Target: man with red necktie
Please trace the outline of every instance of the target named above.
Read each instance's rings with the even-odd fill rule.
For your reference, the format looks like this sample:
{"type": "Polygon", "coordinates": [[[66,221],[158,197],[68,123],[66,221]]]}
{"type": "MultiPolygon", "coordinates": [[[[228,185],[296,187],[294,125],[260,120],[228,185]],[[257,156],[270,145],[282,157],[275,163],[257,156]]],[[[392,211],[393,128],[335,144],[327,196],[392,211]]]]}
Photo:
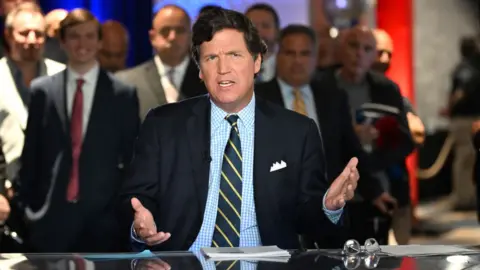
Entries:
{"type": "Polygon", "coordinates": [[[120,82],[100,68],[96,60],[96,55],[101,46],[101,27],[98,21],[89,11],[82,9],[75,9],[63,20],[59,31],[62,44],[69,58],[66,70],[52,76],[39,78],[32,83],[32,97],[20,172],[20,196],[26,206],[25,213],[30,222],[29,235],[29,243],[35,252],[107,252],[118,251],[121,236],[115,217],[115,208],[119,186],[123,182],[125,166],[129,163],[134,140],[139,126],[138,103],[135,89],[120,82]]]}

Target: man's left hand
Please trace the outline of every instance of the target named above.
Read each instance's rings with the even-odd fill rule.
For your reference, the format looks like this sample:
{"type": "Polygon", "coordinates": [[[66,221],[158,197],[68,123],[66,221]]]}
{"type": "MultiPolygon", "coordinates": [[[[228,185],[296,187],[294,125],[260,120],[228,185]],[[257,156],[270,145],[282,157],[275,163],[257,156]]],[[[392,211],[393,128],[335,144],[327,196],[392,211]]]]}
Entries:
{"type": "Polygon", "coordinates": [[[347,165],[343,171],[333,182],[330,187],[326,196],[325,202],[325,206],[327,210],[334,211],[338,210],[344,207],[345,203],[353,198],[355,189],[356,189],[359,178],[359,174],[357,169],[358,159],[356,158],[352,158],[347,165]]]}

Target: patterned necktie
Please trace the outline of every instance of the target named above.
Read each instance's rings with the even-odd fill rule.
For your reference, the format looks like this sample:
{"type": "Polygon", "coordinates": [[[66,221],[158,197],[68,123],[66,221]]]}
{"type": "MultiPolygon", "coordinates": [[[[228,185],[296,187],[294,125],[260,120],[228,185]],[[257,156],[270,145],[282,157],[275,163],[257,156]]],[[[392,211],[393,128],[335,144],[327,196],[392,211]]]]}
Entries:
{"type": "Polygon", "coordinates": [[[293,90],[294,96],[293,106],[292,107],[294,111],[298,113],[303,115],[308,116],[308,115],[306,111],[306,106],[301,92],[298,88],[294,88],[293,90]]]}
{"type": "Polygon", "coordinates": [[[75,202],[78,198],[79,188],[79,160],[81,151],[83,136],[82,126],[83,122],[83,95],[82,88],[85,81],[82,79],[77,79],[77,87],[74,98],[72,109],[70,131],[71,138],[72,156],[72,165],[70,173],[70,178],[67,190],[67,200],[71,202],[75,202]]]}
{"type": "Polygon", "coordinates": [[[242,192],[242,157],[241,146],[237,122],[239,117],[236,115],[227,115],[226,120],[231,124],[231,129],[230,136],[225,149],[221,174],[220,187],[217,216],[216,221],[212,244],[215,247],[239,247],[240,231],[242,192]]]}
{"type": "Polygon", "coordinates": [[[215,266],[216,266],[215,270],[240,270],[241,268],[241,263],[237,260],[235,261],[222,261],[216,262],[215,266]]]}

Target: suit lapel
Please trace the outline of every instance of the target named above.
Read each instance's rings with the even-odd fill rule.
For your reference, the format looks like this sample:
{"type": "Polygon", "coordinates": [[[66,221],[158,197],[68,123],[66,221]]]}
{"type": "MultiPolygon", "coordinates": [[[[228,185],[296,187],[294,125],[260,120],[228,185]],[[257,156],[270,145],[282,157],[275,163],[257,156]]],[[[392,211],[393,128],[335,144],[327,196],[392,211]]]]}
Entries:
{"type": "Polygon", "coordinates": [[[285,107],[285,103],[281,92],[280,86],[276,78],[275,78],[265,83],[261,83],[255,86],[262,94],[263,97],[267,100],[280,106],[285,107]]]}
{"type": "MultiPolygon", "coordinates": [[[[321,90],[322,92],[322,86],[315,82],[311,82],[310,86],[313,97],[314,103],[316,110],[317,117],[319,124],[320,125],[326,121],[327,117],[328,108],[330,108],[329,104],[325,104],[323,103],[324,99],[322,99],[322,95],[321,90]]],[[[328,85],[324,87],[332,87],[328,85]]]]}
{"type": "Polygon", "coordinates": [[[152,92],[157,98],[158,102],[158,104],[165,104],[167,103],[165,93],[163,87],[161,83],[161,79],[157,68],[153,59],[152,59],[146,67],[145,72],[146,80],[149,85],[152,92]]]}
{"type": "Polygon", "coordinates": [[[8,68],[7,59],[3,57],[0,61],[0,74],[3,74],[2,86],[2,90],[0,95],[3,105],[8,108],[9,113],[10,113],[15,117],[24,131],[26,127],[28,115],[27,109],[24,104],[20,95],[19,94],[10,69],[8,68]]]}
{"type": "Polygon", "coordinates": [[[210,164],[211,160],[210,155],[210,109],[211,107],[208,96],[204,96],[192,109],[192,114],[186,123],[187,134],[189,145],[190,154],[195,182],[199,201],[200,213],[204,213],[208,193],[210,164]]]}
{"type": "Polygon", "coordinates": [[[104,117],[108,116],[108,110],[112,110],[107,104],[112,101],[112,92],[113,90],[111,82],[108,76],[104,71],[100,69],[97,82],[95,87],[95,91],[93,99],[93,103],[88,121],[87,127],[82,146],[82,153],[88,146],[89,142],[91,142],[94,137],[92,137],[95,133],[95,131],[102,131],[102,125],[107,124],[103,120],[104,117]]]}
{"type": "Polygon", "coordinates": [[[199,73],[198,69],[194,61],[190,60],[183,78],[179,93],[179,99],[177,100],[182,100],[186,98],[194,96],[194,92],[199,86],[195,84],[194,83],[198,81],[198,77],[199,73]]]}
{"type": "Polygon", "coordinates": [[[271,194],[273,190],[277,190],[275,187],[277,181],[271,181],[270,172],[270,168],[273,163],[279,161],[284,157],[275,150],[278,149],[278,142],[275,138],[274,130],[278,130],[273,120],[275,114],[270,109],[265,101],[260,98],[256,98],[255,123],[254,150],[254,171],[253,178],[255,194],[254,196],[257,209],[257,216],[264,215],[269,216],[269,213],[259,213],[265,209],[272,209],[268,207],[258,207],[271,204],[271,196],[266,194],[271,194]],[[257,196],[257,194],[262,194],[261,196],[257,196]]]}
{"type": "Polygon", "coordinates": [[[70,137],[69,126],[69,117],[67,109],[66,91],[67,91],[67,72],[65,69],[64,71],[55,75],[51,77],[52,81],[53,88],[51,89],[53,92],[53,98],[56,109],[61,122],[62,127],[65,133],[70,137]]]}

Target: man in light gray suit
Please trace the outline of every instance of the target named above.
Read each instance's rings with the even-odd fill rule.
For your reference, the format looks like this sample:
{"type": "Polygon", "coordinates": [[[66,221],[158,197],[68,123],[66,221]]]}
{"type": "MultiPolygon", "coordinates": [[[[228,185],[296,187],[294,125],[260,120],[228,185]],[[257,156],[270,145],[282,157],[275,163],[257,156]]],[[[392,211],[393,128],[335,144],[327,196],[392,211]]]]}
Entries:
{"type": "Polygon", "coordinates": [[[6,33],[6,40],[9,46],[10,50],[9,56],[0,59],[0,80],[2,83],[0,90],[0,110],[2,117],[0,123],[0,138],[2,142],[2,149],[4,153],[7,164],[7,170],[9,179],[14,179],[18,170],[18,163],[16,162],[22,153],[24,140],[24,131],[26,127],[28,112],[28,105],[30,98],[30,82],[37,77],[45,75],[52,75],[66,68],[63,64],[42,57],[45,40],[45,21],[40,9],[37,4],[30,2],[26,2],[18,6],[8,14],[5,25],[6,33]]]}
{"type": "Polygon", "coordinates": [[[149,32],[150,40],[156,54],[154,58],[136,67],[117,73],[117,77],[124,82],[132,85],[136,87],[140,105],[140,116],[142,120],[147,112],[152,108],[168,103],[176,102],[183,99],[192,97],[207,93],[204,84],[200,81],[198,68],[189,55],[191,32],[191,19],[185,10],[178,6],[174,5],[166,5],[157,12],[154,17],[151,30],[149,32]]]}

